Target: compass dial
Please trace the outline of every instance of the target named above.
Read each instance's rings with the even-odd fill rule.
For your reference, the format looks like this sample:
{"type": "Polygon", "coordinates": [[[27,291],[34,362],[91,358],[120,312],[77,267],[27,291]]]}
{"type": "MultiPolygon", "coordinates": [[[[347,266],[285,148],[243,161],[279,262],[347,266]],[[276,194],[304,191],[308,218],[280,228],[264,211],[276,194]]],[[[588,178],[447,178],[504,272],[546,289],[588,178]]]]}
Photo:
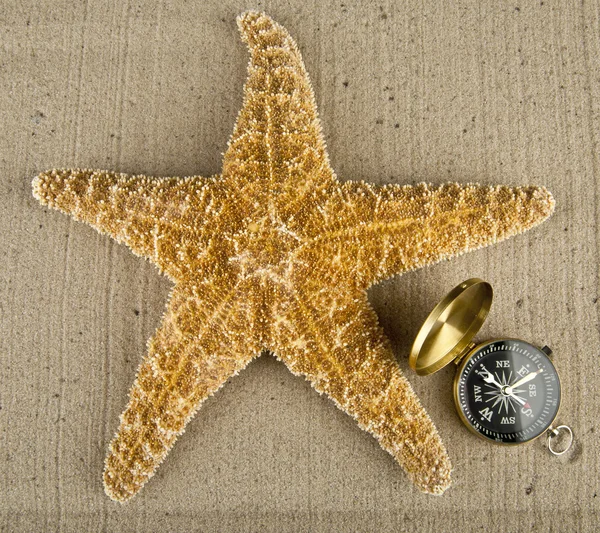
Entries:
{"type": "Polygon", "coordinates": [[[455,383],[455,398],[459,412],[467,425],[482,437],[502,443],[522,443],[536,438],[550,426],[558,411],[560,403],[560,385],[558,375],[552,363],[544,352],[530,344],[517,339],[501,339],[479,345],[470,357],[466,358],[458,372],[455,383]]]}

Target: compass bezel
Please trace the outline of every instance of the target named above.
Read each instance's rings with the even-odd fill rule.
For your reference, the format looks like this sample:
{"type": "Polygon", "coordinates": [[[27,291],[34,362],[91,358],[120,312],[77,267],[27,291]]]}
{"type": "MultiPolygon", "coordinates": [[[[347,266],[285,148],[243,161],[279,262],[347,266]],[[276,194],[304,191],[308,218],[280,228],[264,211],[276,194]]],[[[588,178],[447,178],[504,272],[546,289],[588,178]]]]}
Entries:
{"type": "Polygon", "coordinates": [[[454,380],[453,389],[453,393],[456,409],[459,416],[464,425],[472,432],[484,440],[498,445],[509,446],[517,446],[531,443],[546,433],[553,424],[557,417],[560,410],[562,399],[562,391],[560,377],[558,371],[549,356],[536,346],[522,339],[507,337],[500,337],[487,340],[472,347],[458,362],[458,368],[454,380]],[[526,344],[542,354],[549,362],[556,375],[556,382],[558,390],[558,402],[555,415],[549,422],[537,435],[529,439],[516,442],[506,442],[488,437],[477,429],[467,418],[460,404],[459,393],[460,378],[466,365],[473,356],[480,350],[488,345],[500,341],[515,341],[526,344]]]}

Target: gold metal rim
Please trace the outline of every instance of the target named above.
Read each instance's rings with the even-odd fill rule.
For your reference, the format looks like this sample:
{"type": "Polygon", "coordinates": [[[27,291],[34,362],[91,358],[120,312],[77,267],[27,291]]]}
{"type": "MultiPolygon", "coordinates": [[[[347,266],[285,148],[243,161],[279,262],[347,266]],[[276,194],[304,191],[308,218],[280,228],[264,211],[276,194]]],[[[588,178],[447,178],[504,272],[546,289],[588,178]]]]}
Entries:
{"type": "Polygon", "coordinates": [[[479,278],[472,278],[463,282],[451,290],[433,309],[421,327],[412,346],[409,358],[409,366],[419,375],[426,375],[436,372],[464,353],[468,348],[472,339],[481,327],[487,316],[492,303],[493,291],[490,284],[479,278]],[[430,350],[431,344],[439,341],[436,337],[444,327],[449,327],[453,333],[444,347],[444,342],[437,342],[442,345],[441,351],[437,345],[435,350],[430,350]],[[462,301],[463,295],[468,291],[475,288],[472,301],[462,301]],[[457,314],[459,318],[453,324],[450,319],[457,314]]]}

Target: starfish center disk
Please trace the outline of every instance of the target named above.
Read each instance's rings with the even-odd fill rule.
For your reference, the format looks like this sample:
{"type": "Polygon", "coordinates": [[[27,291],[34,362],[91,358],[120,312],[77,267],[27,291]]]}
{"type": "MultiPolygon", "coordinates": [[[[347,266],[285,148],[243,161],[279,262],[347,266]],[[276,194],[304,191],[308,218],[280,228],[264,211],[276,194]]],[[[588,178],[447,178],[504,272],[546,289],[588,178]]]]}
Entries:
{"type": "MultiPolygon", "coordinates": [[[[234,240],[235,254],[230,257],[230,262],[238,266],[240,270],[240,275],[245,278],[256,276],[263,277],[268,277],[282,281],[287,267],[293,258],[294,252],[299,246],[299,237],[290,232],[283,223],[276,225],[254,220],[247,225],[247,231],[234,240]]],[[[285,284],[290,284],[288,279],[285,284]]]]}

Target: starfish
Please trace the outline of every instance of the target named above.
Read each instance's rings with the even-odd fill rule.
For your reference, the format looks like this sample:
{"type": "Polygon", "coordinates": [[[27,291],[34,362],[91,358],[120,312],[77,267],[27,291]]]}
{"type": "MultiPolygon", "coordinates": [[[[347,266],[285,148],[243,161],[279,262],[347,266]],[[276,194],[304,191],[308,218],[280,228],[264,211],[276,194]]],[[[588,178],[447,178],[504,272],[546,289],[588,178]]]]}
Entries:
{"type": "Polygon", "coordinates": [[[103,477],[107,496],[122,503],[134,496],[155,472],[202,403],[264,351],[271,351],[295,375],[303,375],[320,394],[325,393],[338,407],[350,415],[390,453],[422,492],[441,495],[451,483],[451,463],[438,432],[403,374],[367,296],[367,288],[380,281],[505,239],[543,222],[554,210],[554,198],[544,187],[465,184],[372,185],[363,181],[339,181],[331,168],[311,86],[299,49],[286,30],[263,13],[247,12],[237,17],[238,26],[251,54],[242,107],[226,150],[221,174],[211,177],[159,178],[82,169],[56,169],[41,173],[33,181],[34,196],[42,203],[62,211],[127,245],[136,254],[150,260],[174,282],[162,323],[148,343],[148,351],[140,365],[116,434],[110,444],[103,477]]]}

